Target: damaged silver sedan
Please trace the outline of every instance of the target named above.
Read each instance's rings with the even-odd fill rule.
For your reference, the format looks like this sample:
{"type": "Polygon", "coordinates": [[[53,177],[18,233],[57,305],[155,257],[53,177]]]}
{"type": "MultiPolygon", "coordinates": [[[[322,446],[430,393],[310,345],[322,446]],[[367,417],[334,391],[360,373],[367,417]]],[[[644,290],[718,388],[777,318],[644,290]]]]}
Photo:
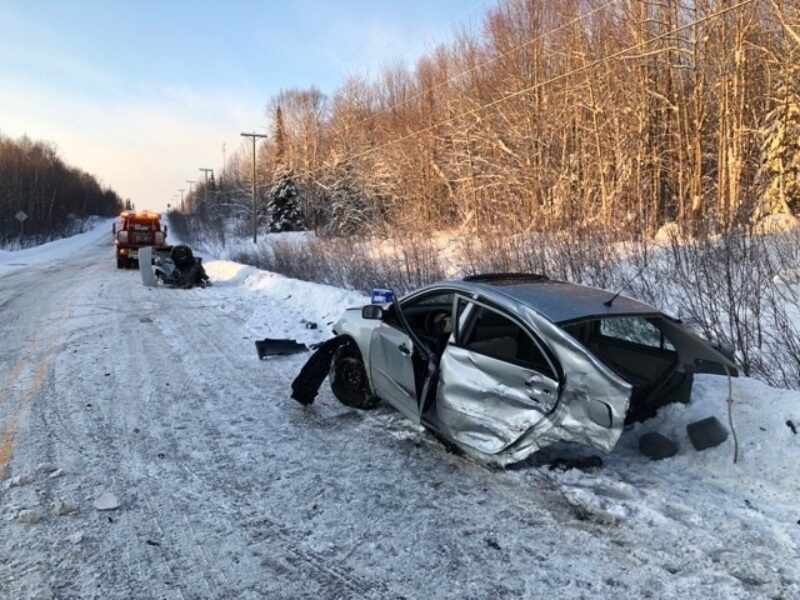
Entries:
{"type": "Polygon", "coordinates": [[[468,277],[460,281],[444,281],[423,288],[398,301],[347,310],[334,329],[337,336],[319,347],[293,384],[293,397],[305,404],[311,404],[323,379],[329,374],[334,395],[346,405],[369,409],[382,399],[415,422],[478,459],[502,465],[522,460],[535,451],[559,441],[577,442],[609,453],[628,423],[653,416],[659,407],[672,402],[688,402],[694,372],[736,373],[731,357],[656,308],[627,297],[590,287],[551,280],[537,275],[501,274],[468,277]]]}

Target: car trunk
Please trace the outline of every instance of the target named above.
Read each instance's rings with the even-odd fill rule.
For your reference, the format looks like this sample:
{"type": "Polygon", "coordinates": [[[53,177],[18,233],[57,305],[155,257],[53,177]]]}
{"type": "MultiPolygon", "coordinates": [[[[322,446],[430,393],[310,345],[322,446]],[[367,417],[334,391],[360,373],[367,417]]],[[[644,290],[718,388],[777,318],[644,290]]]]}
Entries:
{"type": "Polygon", "coordinates": [[[604,319],[593,319],[566,325],[562,327],[576,338],[607,366],[633,386],[626,422],[642,421],[653,416],[660,407],[677,402],[689,403],[694,373],[705,369],[701,365],[713,364],[719,367],[716,372],[724,372],[725,365],[735,373],[735,366],[708,343],[689,332],[681,326],[662,317],[619,317],[604,319]]]}

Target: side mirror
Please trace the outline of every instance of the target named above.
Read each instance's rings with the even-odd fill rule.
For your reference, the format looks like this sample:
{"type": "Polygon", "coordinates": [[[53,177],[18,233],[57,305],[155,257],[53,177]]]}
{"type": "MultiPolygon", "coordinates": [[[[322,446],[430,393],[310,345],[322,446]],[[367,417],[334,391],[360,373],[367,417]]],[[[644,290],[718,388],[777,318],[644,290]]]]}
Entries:
{"type": "Polygon", "coordinates": [[[385,313],[383,307],[379,305],[373,304],[363,306],[362,311],[362,318],[366,320],[383,320],[385,313]]]}
{"type": "Polygon", "coordinates": [[[112,235],[116,235],[116,223],[112,223],[112,235]]]}

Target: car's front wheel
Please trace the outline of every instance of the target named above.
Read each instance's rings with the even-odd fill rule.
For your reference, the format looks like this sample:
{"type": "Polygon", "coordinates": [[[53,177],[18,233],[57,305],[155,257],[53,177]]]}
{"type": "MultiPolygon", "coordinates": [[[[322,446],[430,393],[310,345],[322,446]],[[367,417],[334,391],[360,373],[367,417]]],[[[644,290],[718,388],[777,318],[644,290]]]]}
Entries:
{"type": "Polygon", "coordinates": [[[329,376],[332,391],[338,400],[344,405],[364,410],[375,408],[379,403],[379,399],[373,395],[370,391],[364,364],[359,350],[354,344],[348,343],[336,350],[332,360],[329,376]]]}

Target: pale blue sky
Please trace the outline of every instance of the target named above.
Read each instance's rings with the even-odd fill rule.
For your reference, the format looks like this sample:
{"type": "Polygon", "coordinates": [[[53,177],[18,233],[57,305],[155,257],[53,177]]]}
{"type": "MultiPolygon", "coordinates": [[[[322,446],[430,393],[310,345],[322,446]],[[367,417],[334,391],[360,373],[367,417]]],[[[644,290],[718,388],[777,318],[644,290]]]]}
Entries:
{"type": "Polygon", "coordinates": [[[93,173],[142,208],[161,209],[186,179],[199,179],[198,167],[220,167],[223,142],[231,153],[240,145],[239,131],[265,127],[264,108],[269,97],[283,88],[316,85],[328,93],[350,73],[375,74],[381,66],[400,59],[411,64],[423,51],[451,38],[455,27],[479,27],[484,10],[495,3],[491,0],[405,0],[400,2],[356,0],[240,1],[82,1],[2,0],[0,7],[0,132],[13,136],[26,135],[55,142],[64,159],[93,173]]]}

